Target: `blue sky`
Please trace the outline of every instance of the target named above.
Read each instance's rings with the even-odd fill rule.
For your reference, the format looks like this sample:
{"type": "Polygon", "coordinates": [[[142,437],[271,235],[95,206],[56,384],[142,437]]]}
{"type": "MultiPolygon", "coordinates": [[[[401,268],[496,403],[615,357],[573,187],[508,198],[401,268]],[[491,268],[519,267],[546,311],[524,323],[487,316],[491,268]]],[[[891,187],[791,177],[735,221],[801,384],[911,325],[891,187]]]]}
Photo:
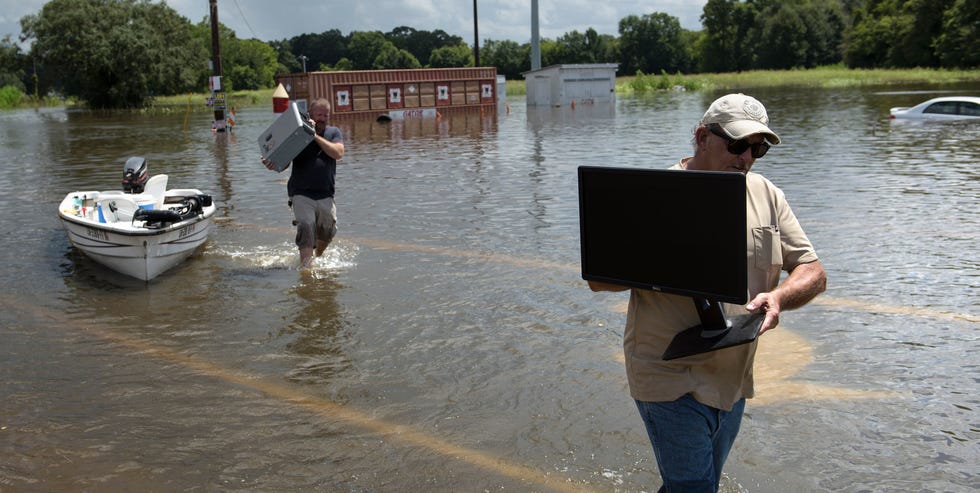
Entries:
{"type": "MultiPolygon", "coordinates": [[[[346,35],[353,31],[389,31],[398,26],[407,26],[421,30],[441,29],[450,34],[461,36],[468,44],[473,45],[473,2],[469,0],[245,0],[218,0],[220,22],[234,30],[239,38],[255,38],[265,41],[286,39],[303,33],[317,33],[336,28],[346,35]]],[[[622,17],[660,12],[677,17],[684,29],[701,30],[700,16],[705,0],[538,0],[540,33],[541,37],[554,39],[574,30],[582,32],[591,27],[601,34],[617,35],[618,23],[622,17]]],[[[521,43],[530,41],[530,0],[477,0],[478,25],[481,45],[488,39],[511,40],[521,43]]],[[[20,33],[19,20],[25,15],[37,13],[46,2],[42,0],[0,0],[0,39],[9,33],[16,43],[20,33]]],[[[167,0],[167,4],[194,23],[204,20],[209,12],[209,0],[167,0]]]]}

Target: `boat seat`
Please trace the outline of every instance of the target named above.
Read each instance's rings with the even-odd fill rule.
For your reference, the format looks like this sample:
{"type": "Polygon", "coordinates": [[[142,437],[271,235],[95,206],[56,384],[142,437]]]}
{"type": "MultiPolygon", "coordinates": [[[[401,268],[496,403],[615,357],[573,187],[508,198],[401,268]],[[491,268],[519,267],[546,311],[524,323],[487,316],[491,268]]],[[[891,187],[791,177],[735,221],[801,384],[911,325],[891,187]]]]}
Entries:
{"type": "Polygon", "coordinates": [[[121,222],[127,222],[132,220],[136,211],[139,207],[137,203],[131,196],[123,195],[112,195],[100,198],[98,204],[101,209],[103,217],[107,223],[121,222]]]}
{"type": "Polygon", "coordinates": [[[164,174],[159,174],[149,178],[146,183],[144,189],[144,193],[153,197],[153,209],[162,209],[168,182],[168,175],[164,174]]]}

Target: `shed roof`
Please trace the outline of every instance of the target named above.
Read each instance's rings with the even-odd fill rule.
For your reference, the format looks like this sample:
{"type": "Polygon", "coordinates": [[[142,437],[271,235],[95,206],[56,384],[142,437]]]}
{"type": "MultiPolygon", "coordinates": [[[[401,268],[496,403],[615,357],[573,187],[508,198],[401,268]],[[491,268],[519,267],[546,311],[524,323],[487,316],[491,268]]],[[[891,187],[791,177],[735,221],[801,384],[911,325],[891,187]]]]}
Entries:
{"type": "Polygon", "coordinates": [[[520,73],[525,76],[530,74],[547,71],[574,69],[611,69],[615,70],[618,69],[618,63],[594,63],[592,64],[560,64],[552,65],[535,70],[531,70],[520,73]]]}

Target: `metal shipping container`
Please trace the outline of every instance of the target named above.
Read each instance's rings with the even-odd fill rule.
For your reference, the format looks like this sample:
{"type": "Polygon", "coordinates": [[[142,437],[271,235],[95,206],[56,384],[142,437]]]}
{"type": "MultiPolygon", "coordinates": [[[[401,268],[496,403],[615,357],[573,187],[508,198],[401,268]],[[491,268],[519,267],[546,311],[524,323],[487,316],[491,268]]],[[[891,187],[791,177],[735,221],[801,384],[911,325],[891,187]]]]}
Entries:
{"type": "Polygon", "coordinates": [[[307,104],[318,98],[330,99],[335,116],[366,114],[371,115],[381,115],[394,111],[435,109],[476,108],[496,110],[498,99],[504,96],[498,93],[496,67],[476,67],[470,68],[314,72],[283,74],[276,76],[276,82],[283,84],[291,101],[301,101],[307,104]]]}

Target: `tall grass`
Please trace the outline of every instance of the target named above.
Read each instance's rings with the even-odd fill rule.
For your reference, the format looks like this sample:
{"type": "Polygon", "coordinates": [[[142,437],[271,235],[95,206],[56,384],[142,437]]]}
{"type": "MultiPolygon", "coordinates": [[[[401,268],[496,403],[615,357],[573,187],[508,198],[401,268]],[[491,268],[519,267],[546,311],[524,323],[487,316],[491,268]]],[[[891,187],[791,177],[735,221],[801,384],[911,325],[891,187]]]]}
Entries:
{"type": "MultiPolygon", "coordinates": [[[[168,96],[155,97],[149,108],[144,109],[145,112],[166,111],[185,111],[189,109],[192,112],[209,112],[214,110],[206,105],[207,100],[210,96],[209,92],[168,96]]],[[[226,107],[230,109],[260,105],[272,105],[273,88],[267,89],[235,91],[226,94],[226,107]]]]}
{"type": "Polygon", "coordinates": [[[836,65],[803,70],[760,70],[731,73],[699,74],[686,75],[676,74],[647,75],[639,73],[635,76],[617,77],[616,94],[629,95],[651,91],[679,89],[690,90],[731,90],[749,88],[779,87],[834,88],[917,84],[939,85],[967,82],[980,82],[980,70],[904,69],[849,69],[841,65],[836,65]]]}
{"type": "Polygon", "coordinates": [[[697,79],[679,74],[671,75],[662,70],[660,75],[648,75],[638,72],[637,75],[629,79],[623,78],[622,82],[617,78],[617,93],[630,91],[634,93],[644,93],[648,91],[663,91],[674,90],[695,91],[704,87],[704,79],[697,79]]]}
{"type": "MultiPolygon", "coordinates": [[[[14,109],[26,107],[39,106],[49,107],[62,106],[66,104],[66,100],[56,96],[50,95],[45,96],[38,99],[23,93],[15,86],[9,85],[0,88],[0,110],[7,109],[14,109]]],[[[74,101],[69,98],[68,103],[74,101]]]]}
{"type": "MultiPolygon", "coordinates": [[[[634,75],[617,77],[615,90],[618,95],[626,97],[652,92],[677,90],[692,91],[718,91],[773,87],[836,88],[917,84],[936,85],[976,82],[980,85],[980,70],[904,69],[849,69],[840,64],[810,69],[778,70],[761,70],[727,73],[683,74],[669,74],[662,71],[659,75],[638,73],[634,75]]],[[[507,80],[507,95],[526,95],[526,87],[523,80],[507,80]]]]}

